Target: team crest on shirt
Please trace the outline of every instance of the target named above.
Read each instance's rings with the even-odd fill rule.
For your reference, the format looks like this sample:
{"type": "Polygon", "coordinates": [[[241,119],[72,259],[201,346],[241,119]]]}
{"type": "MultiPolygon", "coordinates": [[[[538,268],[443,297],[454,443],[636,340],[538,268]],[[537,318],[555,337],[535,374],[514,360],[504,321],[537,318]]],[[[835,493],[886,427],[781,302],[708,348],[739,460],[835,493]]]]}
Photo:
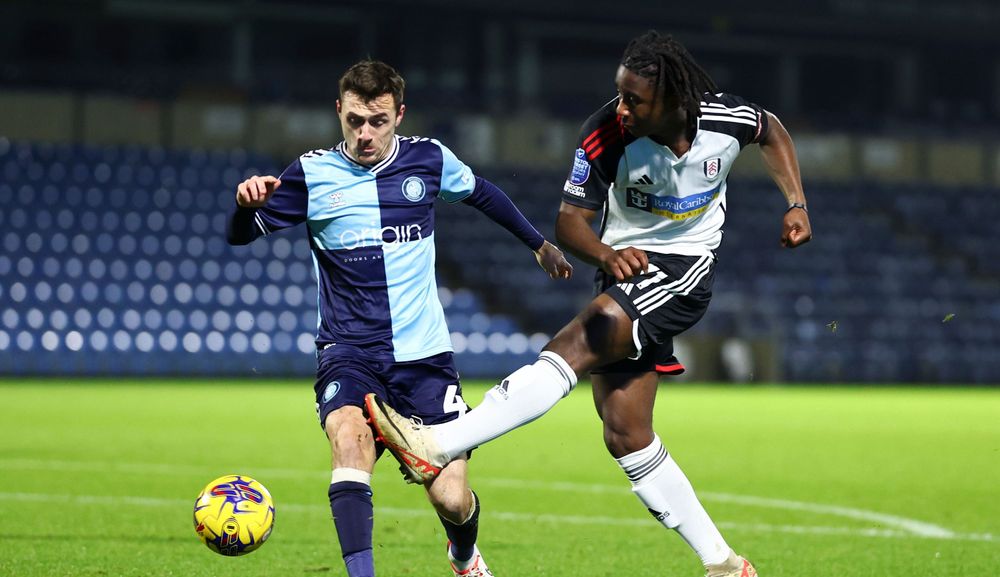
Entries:
{"type": "Polygon", "coordinates": [[[713,180],[719,176],[721,172],[721,158],[716,157],[705,161],[704,164],[704,173],[707,178],[713,180]]]}
{"type": "Polygon", "coordinates": [[[591,166],[586,157],[586,152],[581,147],[575,150],[575,157],[569,181],[572,185],[582,185],[588,180],[591,168],[591,166]]]}
{"type": "Polygon", "coordinates": [[[426,191],[426,187],[422,179],[416,176],[411,176],[404,180],[401,186],[402,194],[409,200],[413,202],[417,202],[424,198],[426,191]]]}
{"type": "Polygon", "coordinates": [[[341,384],[337,381],[331,381],[327,386],[324,392],[323,397],[323,402],[326,403],[335,397],[341,388],[341,384]]]}

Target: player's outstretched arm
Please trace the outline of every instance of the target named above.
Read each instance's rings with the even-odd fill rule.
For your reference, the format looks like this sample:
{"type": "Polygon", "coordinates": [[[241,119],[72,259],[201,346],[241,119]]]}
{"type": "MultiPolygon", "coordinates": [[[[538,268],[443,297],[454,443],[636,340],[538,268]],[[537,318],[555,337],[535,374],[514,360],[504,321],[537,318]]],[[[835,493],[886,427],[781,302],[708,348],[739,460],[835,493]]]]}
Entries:
{"type": "Polygon", "coordinates": [[[784,216],[781,240],[782,247],[794,248],[808,242],[812,237],[811,226],[806,207],[806,200],[803,190],[795,147],[788,132],[777,117],[771,113],[764,111],[768,116],[768,130],[760,144],[761,152],[769,174],[785,197],[789,207],[784,216]]]}
{"type": "Polygon", "coordinates": [[[572,274],[572,267],[564,257],[562,251],[547,241],[524,216],[505,193],[495,185],[487,180],[477,176],[474,191],[462,201],[476,208],[492,220],[502,226],[517,237],[534,252],[537,262],[552,279],[570,278],[572,274]]]}

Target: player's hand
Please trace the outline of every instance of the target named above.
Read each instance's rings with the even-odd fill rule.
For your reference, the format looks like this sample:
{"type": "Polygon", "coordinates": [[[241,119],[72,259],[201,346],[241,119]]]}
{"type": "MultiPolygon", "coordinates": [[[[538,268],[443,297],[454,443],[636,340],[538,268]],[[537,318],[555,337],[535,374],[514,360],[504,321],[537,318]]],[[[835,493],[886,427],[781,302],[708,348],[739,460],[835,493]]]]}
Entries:
{"type": "Polygon", "coordinates": [[[788,248],[794,248],[810,241],[812,237],[811,227],[808,215],[806,211],[800,208],[794,208],[785,213],[783,220],[783,229],[781,239],[781,246],[788,248]]]}
{"type": "Polygon", "coordinates": [[[264,207],[277,188],[281,185],[281,181],[277,178],[273,176],[253,176],[238,185],[236,199],[238,206],[245,208],[257,208],[264,207]]]}
{"type": "Polygon", "coordinates": [[[545,272],[553,279],[563,278],[568,279],[572,277],[573,268],[571,264],[566,260],[562,251],[554,245],[545,240],[543,244],[534,254],[538,263],[545,272]]]}
{"type": "Polygon", "coordinates": [[[648,267],[648,257],[644,251],[633,247],[627,247],[618,251],[610,248],[600,259],[600,267],[607,274],[613,276],[620,282],[646,272],[648,267]]]}

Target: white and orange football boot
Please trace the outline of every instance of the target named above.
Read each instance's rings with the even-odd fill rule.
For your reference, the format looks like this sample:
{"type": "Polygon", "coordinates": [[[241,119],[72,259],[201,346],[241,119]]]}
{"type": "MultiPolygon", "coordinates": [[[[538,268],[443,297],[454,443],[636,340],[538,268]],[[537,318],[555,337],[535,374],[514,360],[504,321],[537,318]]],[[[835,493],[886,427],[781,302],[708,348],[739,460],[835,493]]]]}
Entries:
{"type": "Polygon", "coordinates": [[[377,440],[383,443],[400,464],[400,469],[409,483],[426,484],[431,482],[448,462],[443,453],[438,447],[429,428],[417,420],[404,417],[387,405],[373,393],[368,393],[365,398],[368,421],[374,428],[377,440]]]}
{"type": "Polygon", "coordinates": [[[464,562],[459,562],[452,556],[451,549],[451,542],[449,541],[447,545],[447,552],[451,568],[453,570],[455,577],[493,577],[493,574],[486,564],[477,546],[474,546],[474,553],[472,559],[464,562]],[[465,567],[463,570],[458,567],[465,567]]]}
{"type": "Polygon", "coordinates": [[[711,565],[707,567],[706,577],[757,577],[757,572],[751,563],[731,550],[728,559],[721,563],[716,565],[711,565]]]}

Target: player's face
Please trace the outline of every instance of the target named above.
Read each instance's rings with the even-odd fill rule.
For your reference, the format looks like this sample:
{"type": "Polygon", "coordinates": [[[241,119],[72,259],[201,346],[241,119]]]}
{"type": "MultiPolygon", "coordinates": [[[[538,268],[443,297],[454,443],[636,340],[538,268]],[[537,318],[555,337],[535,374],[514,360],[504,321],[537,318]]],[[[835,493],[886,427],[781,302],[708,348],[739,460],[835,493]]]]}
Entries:
{"type": "Polygon", "coordinates": [[[622,119],[623,126],[634,136],[640,138],[661,132],[667,124],[668,116],[666,112],[672,108],[664,104],[664,99],[657,97],[653,80],[641,76],[623,66],[619,66],[616,74],[615,81],[619,96],[619,101],[616,112],[622,119]]]}
{"type": "Polygon", "coordinates": [[[400,105],[398,112],[392,94],[385,94],[365,103],[358,95],[347,91],[337,103],[337,110],[348,152],[358,163],[368,166],[374,165],[386,158],[390,151],[396,128],[401,122],[406,105],[400,105]]]}

